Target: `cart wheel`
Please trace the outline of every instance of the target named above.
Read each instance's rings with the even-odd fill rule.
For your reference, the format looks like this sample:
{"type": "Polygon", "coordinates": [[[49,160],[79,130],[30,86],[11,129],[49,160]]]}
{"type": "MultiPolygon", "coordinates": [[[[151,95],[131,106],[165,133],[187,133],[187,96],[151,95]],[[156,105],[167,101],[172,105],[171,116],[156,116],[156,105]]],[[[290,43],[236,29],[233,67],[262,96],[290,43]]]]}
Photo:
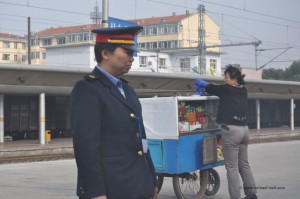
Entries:
{"type": "Polygon", "coordinates": [[[161,189],[163,184],[164,176],[161,174],[156,174],[157,182],[158,182],[157,189],[158,187],[158,191],[159,193],[161,189]]]}
{"type": "Polygon", "coordinates": [[[173,179],[173,185],[174,191],[178,199],[201,199],[204,194],[206,190],[208,178],[208,172],[207,170],[199,171],[201,170],[193,172],[187,173],[186,173],[174,176],[173,179]]]}
{"type": "Polygon", "coordinates": [[[206,188],[205,195],[210,196],[215,195],[218,191],[220,187],[220,178],[218,172],[214,169],[209,169],[208,172],[209,172],[208,177],[207,190],[206,188]]]}

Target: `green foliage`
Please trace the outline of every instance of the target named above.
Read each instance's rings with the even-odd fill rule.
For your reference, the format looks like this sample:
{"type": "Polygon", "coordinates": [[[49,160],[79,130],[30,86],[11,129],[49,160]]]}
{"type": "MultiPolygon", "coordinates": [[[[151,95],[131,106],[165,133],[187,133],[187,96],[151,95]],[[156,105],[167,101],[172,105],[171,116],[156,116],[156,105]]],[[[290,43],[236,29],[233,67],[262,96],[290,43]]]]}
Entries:
{"type": "Polygon", "coordinates": [[[272,68],[268,69],[264,69],[262,74],[262,78],[264,79],[281,80],[296,81],[300,81],[300,60],[296,61],[294,61],[288,68],[284,70],[282,69],[276,69],[272,68]]]}

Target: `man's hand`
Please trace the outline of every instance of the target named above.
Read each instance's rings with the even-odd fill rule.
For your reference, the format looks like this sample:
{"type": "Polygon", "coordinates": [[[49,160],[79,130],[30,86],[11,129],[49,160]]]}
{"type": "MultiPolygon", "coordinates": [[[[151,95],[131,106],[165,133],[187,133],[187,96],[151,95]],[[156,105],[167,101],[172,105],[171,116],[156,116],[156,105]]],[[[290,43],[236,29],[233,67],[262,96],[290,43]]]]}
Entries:
{"type": "Polygon", "coordinates": [[[159,192],[157,187],[155,187],[154,190],[154,194],[153,198],[150,199],[158,199],[158,192],[159,192]]]}

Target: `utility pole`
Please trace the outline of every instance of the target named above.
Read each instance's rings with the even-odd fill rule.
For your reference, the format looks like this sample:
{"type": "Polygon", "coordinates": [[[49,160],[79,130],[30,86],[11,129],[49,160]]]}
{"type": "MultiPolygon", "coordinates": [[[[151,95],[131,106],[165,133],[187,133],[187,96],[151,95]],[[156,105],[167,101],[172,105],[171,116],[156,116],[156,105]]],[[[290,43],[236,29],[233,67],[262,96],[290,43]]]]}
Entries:
{"type": "Polygon", "coordinates": [[[28,63],[30,66],[31,62],[31,40],[30,42],[31,38],[31,21],[29,16],[28,19],[28,63]]]}
{"type": "Polygon", "coordinates": [[[206,60],[205,35],[205,9],[204,5],[200,4],[198,7],[199,19],[199,24],[198,41],[198,48],[199,54],[198,61],[199,73],[202,74],[200,75],[205,74],[206,68],[206,60]]]}
{"type": "Polygon", "coordinates": [[[102,22],[103,28],[107,28],[108,26],[108,21],[109,11],[109,7],[108,3],[109,5],[109,0],[102,0],[102,22]]]}

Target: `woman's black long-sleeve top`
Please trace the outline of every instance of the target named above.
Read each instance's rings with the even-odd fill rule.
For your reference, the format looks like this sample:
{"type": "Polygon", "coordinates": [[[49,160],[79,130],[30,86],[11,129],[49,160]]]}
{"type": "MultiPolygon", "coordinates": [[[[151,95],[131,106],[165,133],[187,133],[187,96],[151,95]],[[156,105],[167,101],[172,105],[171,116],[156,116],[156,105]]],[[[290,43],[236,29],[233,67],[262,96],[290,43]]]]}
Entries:
{"type": "Polygon", "coordinates": [[[232,86],[227,84],[221,85],[208,84],[205,89],[206,92],[217,96],[220,98],[217,119],[218,124],[234,125],[242,126],[246,125],[247,102],[247,96],[248,98],[247,89],[243,86],[232,86]]]}

